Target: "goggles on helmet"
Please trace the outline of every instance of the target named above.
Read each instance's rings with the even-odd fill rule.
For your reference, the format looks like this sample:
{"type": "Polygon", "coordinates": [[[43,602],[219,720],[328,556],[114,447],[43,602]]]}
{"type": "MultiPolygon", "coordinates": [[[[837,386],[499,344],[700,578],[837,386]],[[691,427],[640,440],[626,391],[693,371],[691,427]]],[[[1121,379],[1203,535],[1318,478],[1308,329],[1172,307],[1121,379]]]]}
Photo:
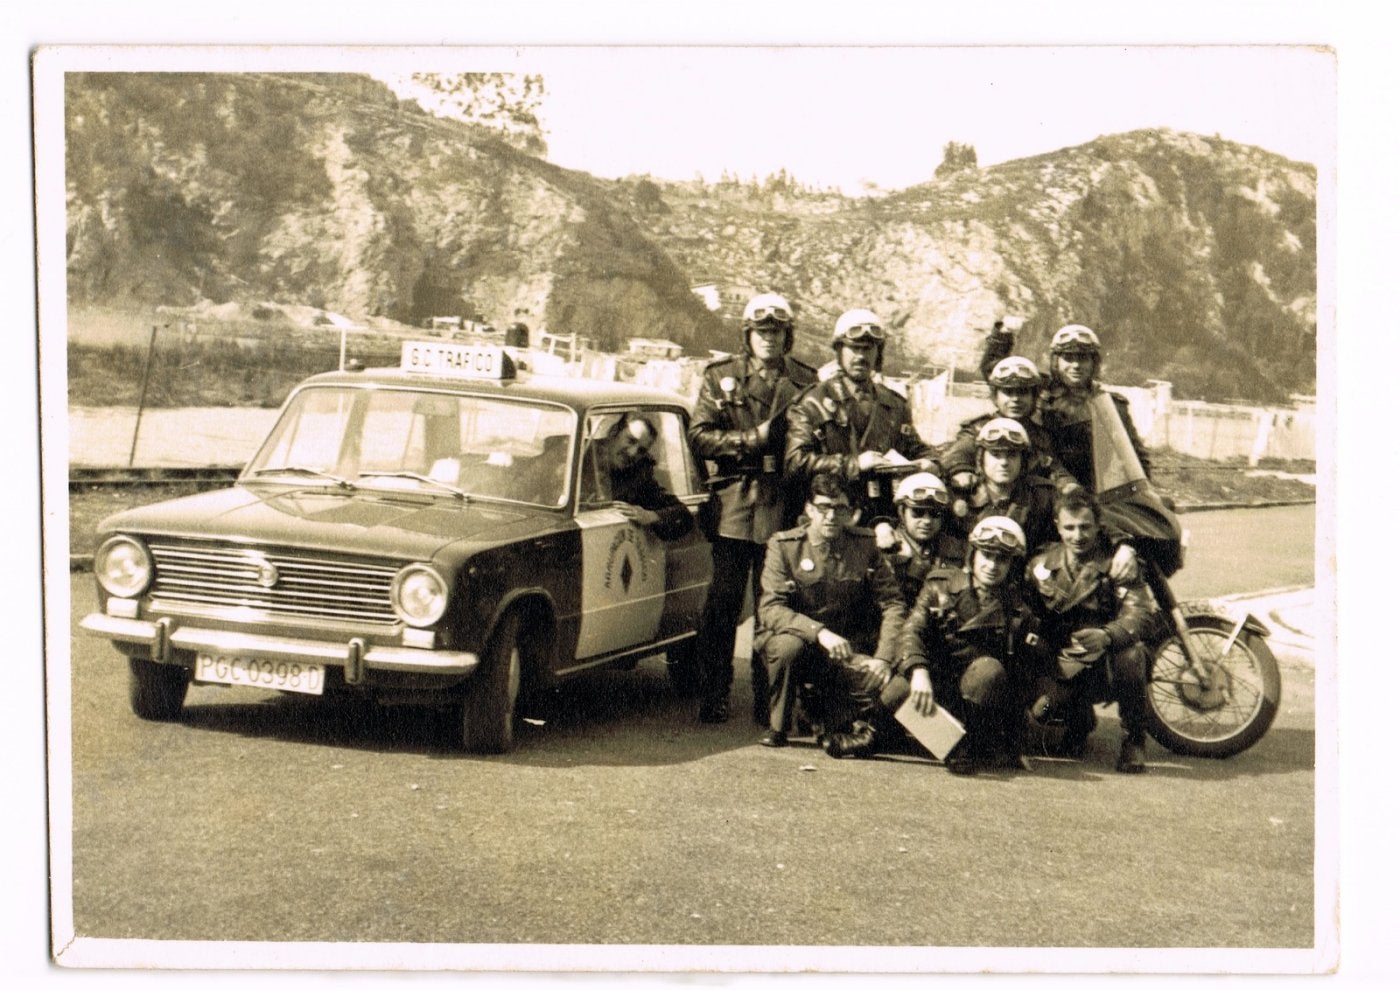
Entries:
{"type": "Polygon", "coordinates": [[[765,323],[769,322],[783,324],[790,324],[793,319],[791,311],[785,307],[777,305],[756,307],[746,319],[746,321],[753,324],[765,323]]]}
{"type": "Polygon", "coordinates": [[[1028,433],[1022,425],[1014,420],[1003,418],[989,420],[979,431],[976,440],[977,445],[984,448],[995,447],[1019,449],[1029,449],[1031,445],[1028,433]]]}
{"type": "Polygon", "coordinates": [[[1057,331],[1051,339],[1051,353],[1098,353],[1100,346],[1099,338],[1091,328],[1080,325],[1068,325],[1057,331]]]}
{"type": "Polygon", "coordinates": [[[1001,516],[991,516],[978,522],[969,537],[969,543],[974,547],[986,550],[1024,554],[1027,549],[1024,534],[1020,526],[1012,518],[1001,516]]]}
{"type": "Polygon", "coordinates": [[[947,506],[950,500],[947,488],[937,476],[926,472],[921,472],[907,477],[897,486],[893,499],[896,504],[915,504],[947,506]]]}
{"type": "Polygon", "coordinates": [[[771,293],[753,297],[745,307],[743,319],[746,323],[755,324],[767,322],[775,322],[781,324],[792,324],[793,314],[790,304],[781,296],[771,293]]]}
{"type": "Polygon", "coordinates": [[[838,328],[834,336],[838,342],[845,342],[858,343],[868,341],[881,342],[885,340],[885,332],[883,327],[876,323],[860,323],[845,327],[838,328]]]}
{"type": "Polygon", "coordinates": [[[1015,389],[1031,389],[1039,387],[1041,383],[1040,373],[1032,361],[1023,357],[1013,356],[1004,359],[997,363],[988,378],[991,388],[1004,390],[1015,389]]]}

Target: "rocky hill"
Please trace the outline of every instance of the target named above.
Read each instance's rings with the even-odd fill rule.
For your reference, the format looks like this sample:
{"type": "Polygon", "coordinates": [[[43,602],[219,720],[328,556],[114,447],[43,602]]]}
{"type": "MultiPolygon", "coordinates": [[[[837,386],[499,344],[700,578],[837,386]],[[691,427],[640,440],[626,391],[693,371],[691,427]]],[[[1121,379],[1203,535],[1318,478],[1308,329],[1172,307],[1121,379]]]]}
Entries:
{"type": "Polygon", "coordinates": [[[464,125],[427,116],[374,81],[354,75],[72,75],[68,92],[69,288],[74,304],[184,305],[263,300],[322,307],[360,319],[416,323],[428,316],[454,313],[590,335],[610,347],[633,335],[670,337],[695,354],[734,346],[734,306],[708,311],[689,287],[707,279],[785,292],[799,307],[800,348],[810,359],[825,360],[827,331],[841,309],[866,304],[900,331],[889,357],[894,368],[975,363],[982,332],[999,316],[1024,317],[1018,351],[1040,358],[1050,332],[1067,321],[1094,325],[1109,348],[1108,376],[1125,385],[1167,377],[1185,397],[1272,399],[1314,388],[1316,341],[1316,177],[1314,168],[1224,140],[1163,131],[1133,132],[994,167],[966,169],[894,194],[855,199],[804,190],[790,182],[667,183],[645,176],[614,182],[555,167],[464,125]]]}

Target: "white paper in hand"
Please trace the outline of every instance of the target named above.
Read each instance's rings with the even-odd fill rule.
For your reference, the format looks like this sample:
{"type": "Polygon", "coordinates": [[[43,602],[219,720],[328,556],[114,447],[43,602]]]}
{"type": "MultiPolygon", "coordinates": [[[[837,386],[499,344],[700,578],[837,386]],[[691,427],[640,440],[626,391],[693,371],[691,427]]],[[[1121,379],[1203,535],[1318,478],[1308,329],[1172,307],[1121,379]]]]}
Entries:
{"type": "Polygon", "coordinates": [[[966,732],[963,725],[940,705],[932,715],[924,715],[916,710],[911,697],[906,699],[895,713],[895,717],[916,740],[942,762],[966,732]]]}

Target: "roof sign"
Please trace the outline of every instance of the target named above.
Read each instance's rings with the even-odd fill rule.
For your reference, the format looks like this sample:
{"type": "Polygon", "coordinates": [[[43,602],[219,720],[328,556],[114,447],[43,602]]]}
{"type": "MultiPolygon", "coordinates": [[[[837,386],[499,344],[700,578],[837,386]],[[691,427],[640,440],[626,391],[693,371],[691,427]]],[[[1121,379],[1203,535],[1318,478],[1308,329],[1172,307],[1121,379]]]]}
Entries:
{"type": "Polygon", "coordinates": [[[515,364],[501,347],[433,341],[408,341],[403,344],[400,369],[407,372],[466,379],[508,380],[515,378],[515,364]]]}

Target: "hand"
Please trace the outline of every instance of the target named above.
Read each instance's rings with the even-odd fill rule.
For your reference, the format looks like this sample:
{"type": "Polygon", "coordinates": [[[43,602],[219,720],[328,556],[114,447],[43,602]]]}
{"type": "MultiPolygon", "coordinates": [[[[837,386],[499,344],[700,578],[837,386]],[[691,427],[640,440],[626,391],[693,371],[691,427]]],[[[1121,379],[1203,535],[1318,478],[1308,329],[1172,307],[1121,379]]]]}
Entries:
{"type": "Polygon", "coordinates": [[[916,711],[925,716],[931,716],[936,712],[937,706],[934,697],[931,677],[927,668],[921,666],[914,668],[910,675],[910,698],[916,711]]]}
{"type": "Polygon", "coordinates": [[[892,525],[886,521],[881,521],[874,526],[877,548],[882,551],[888,550],[895,546],[896,542],[895,531],[892,525]]]}
{"type": "Polygon", "coordinates": [[[619,512],[632,523],[642,526],[653,526],[657,524],[660,518],[657,513],[623,501],[614,501],[611,507],[619,512]]]}
{"type": "Polygon", "coordinates": [[[861,473],[868,473],[881,467],[886,467],[890,465],[889,460],[883,454],[876,451],[868,450],[860,453],[858,457],[858,467],[861,473]]]}
{"type": "Polygon", "coordinates": [[[916,471],[937,474],[939,466],[935,460],[927,458],[921,458],[915,462],[916,471]]]}
{"type": "Polygon", "coordinates": [[[1110,565],[1109,575],[1116,583],[1136,583],[1140,576],[1137,554],[1131,545],[1124,543],[1119,546],[1115,552],[1110,565]]]}
{"type": "Polygon", "coordinates": [[[855,654],[849,641],[845,638],[827,628],[823,628],[817,635],[818,644],[824,649],[832,660],[843,662],[849,659],[855,654]]]}
{"type": "Polygon", "coordinates": [[[974,472],[962,470],[953,473],[950,480],[950,486],[956,489],[967,491],[972,489],[975,484],[975,476],[974,472]]]}
{"type": "Polygon", "coordinates": [[[1110,639],[1106,631],[1100,628],[1092,628],[1074,632],[1071,637],[1075,644],[1090,653],[1105,651],[1110,646],[1110,639]]]}
{"type": "Polygon", "coordinates": [[[863,671],[867,674],[865,689],[872,692],[882,689],[891,680],[892,672],[890,664],[881,658],[867,656],[860,659],[853,665],[855,669],[863,671]]]}
{"type": "Polygon", "coordinates": [[[771,430],[771,419],[760,424],[754,429],[760,446],[764,446],[767,444],[771,430]]]}

